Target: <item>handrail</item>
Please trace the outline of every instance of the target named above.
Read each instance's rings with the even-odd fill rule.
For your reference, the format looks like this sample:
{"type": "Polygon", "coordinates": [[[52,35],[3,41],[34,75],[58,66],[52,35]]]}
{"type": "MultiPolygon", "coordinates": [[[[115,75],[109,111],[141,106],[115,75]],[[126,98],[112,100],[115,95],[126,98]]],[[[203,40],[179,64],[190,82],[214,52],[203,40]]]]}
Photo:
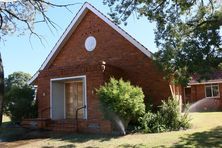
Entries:
{"type": "Polygon", "coordinates": [[[78,111],[82,109],[86,108],[86,105],[83,106],[76,109],[76,132],[78,132],[78,111]]]}

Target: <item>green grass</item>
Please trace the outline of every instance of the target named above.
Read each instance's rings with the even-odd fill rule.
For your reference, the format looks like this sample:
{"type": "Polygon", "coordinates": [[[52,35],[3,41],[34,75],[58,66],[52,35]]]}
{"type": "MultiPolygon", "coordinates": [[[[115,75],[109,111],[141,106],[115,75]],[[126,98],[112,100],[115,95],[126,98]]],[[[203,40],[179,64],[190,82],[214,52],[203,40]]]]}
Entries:
{"type": "Polygon", "coordinates": [[[164,133],[150,134],[143,134],[139,133],[135,134],[129,134],[125,136],[121,136],[119,137],[102,135],[84,134],[63,134],[55,136],[50,136],[50,138],[41,138],[22,141],[17,141],[9,143],[4,143],[3,142],[4,146],[9,146],[20,143],[24,147],[53,147],[51,146],[58,147],[213,147],[222,147],[222,112],[214,112],[210,113],[191,113],[192,123],[192,128],[188,130],[168,132],[164,133]]]}

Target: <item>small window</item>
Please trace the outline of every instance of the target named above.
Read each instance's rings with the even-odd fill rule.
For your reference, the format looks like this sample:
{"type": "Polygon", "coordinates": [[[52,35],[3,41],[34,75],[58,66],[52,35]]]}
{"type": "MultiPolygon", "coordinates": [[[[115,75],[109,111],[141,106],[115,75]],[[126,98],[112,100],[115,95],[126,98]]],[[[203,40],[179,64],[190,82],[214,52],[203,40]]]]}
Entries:
{"type": "Polygon", "coordinates": [[[219,85],[217,84],[208,84],[210,85],[205,85],[205,93],[207,98],[215,97],[219,97],[220,96],[219,93],[219,85]]]}

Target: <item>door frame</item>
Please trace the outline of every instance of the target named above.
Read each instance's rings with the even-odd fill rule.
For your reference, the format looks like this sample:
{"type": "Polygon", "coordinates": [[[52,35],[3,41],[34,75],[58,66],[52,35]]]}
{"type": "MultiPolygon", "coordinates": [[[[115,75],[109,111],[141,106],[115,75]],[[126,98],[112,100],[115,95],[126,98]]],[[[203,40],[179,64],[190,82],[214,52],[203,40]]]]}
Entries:
{"type": "Polygon", "coordinates": [[[186,87],[183,88],[184,93],[183,91],[183,98],[185,99],[183,99],[186,104],[187,99],[188,101],[188,102],[192,102],[191,98],[191,91],[190,93],[190,98],[188,99],[186,97],[186,89],[190,89],[190,92],[191,90],[191,86],[188,86],[186,87]]]}
{"type": "MultiPolygon", "coordinates": [[[[83,81],[83,90],[84,104],[86,107],[84,110],[84,115],[83,119],[87,119],[88,117],[87,111],[88,113],[87,104],[87,88],[86,75],[80,75],[80,76],[64,77],[50,79],[50,117],[52,120],[52,90],[53,92],[52,87],[52,83],[56,81],[63,81],[67,80],[82,79],[83,81]]],[[[64,87],[64,99],[63,97],[64,101],[64,119],[66,119],[66,110],[65,103],[66,105],[65,98],[65,84],[64,87]]]]}

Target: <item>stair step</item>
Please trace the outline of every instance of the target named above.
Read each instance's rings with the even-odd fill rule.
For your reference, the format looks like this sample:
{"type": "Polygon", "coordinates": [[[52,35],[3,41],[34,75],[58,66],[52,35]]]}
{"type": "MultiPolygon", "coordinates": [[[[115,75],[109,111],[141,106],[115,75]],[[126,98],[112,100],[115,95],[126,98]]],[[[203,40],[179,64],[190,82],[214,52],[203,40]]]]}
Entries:
{"type": "Polygon", "coordinates": [[[54,125],[50,125],[46,127],[48,127],[57,128],[55,127],[62,128],[76,128],[76,126],[64,126],[54,125]]]}
{"type": "Polygon", "coordinates": [[[76,128],[69,128],[59,127],[61,128],[57,127],[56,128],[54,127],[48,127],[45,129],[55,131],[60,131],[71,132],[75,132],[76,130],[76,128]]]}
{"type": "Polygon", "coordinates": [[[47,130],[57,131],[72,132],[76,132],[76,121],[71,119],[69,120],[52,120],[49,122],[48,123],[46,127],[44,128],[47,130]]]}

